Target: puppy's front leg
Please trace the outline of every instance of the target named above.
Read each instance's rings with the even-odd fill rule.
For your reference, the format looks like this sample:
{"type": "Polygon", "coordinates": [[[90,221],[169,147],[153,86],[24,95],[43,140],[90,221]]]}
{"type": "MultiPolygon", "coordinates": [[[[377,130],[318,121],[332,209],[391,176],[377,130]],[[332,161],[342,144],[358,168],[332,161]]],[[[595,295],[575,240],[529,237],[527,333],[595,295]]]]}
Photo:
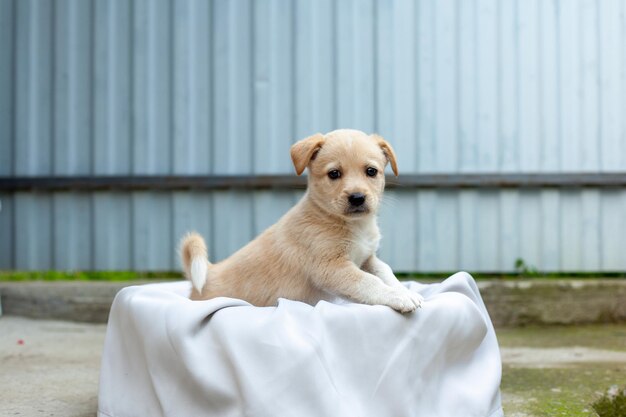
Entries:
{"type": "Polygon", "coordinates": [[[353,263],[348,261],[334,263],[327,267],[325,273],[315,277],[314,281],[317,287],[334,294],[360,303],[372,305],[386,305],[400,312],[410,312],[421,306],[421,301],[412,296],[412,293],[403,287],[392,287],[384,283],[377,277],[360,269],[353,263]]]}
{"type": "Polygon", "coordinates": [[[409,292],[414,301],[420,306],[424,300],[420,294],[410,291],[397,279],[390,266],[381,260],[374,254],[365,261],[362,267],[364,271],[369,272],[378,277],[386,284],[392,287],[399,288],[409,292]]]}
{"type": "Polygon", "coordinates": [[[363,270],[372,274],[378,277],[386,284],[393,287],[399,287],[405,288],[399,281],[393,273],[391,267],[381,260],[374,255],[371,255],[365,262],[362,266],[363,270]]]}

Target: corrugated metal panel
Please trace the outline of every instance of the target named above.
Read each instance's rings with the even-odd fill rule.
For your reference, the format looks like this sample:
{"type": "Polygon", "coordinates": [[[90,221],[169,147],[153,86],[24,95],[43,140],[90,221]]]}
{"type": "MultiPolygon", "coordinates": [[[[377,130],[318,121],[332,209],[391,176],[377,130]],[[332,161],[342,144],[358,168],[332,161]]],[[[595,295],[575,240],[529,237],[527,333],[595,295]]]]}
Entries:
{"type": "MultiPolygon", "coordinates": [[[[0,0],[0,175],[292,174],[288,150],[291,142],[316,132],[347,126],[380,133],[392,142],[398,153],[401,173],[447,173],[626,172],[626,3],[620,0],[584,1],[445,0],[416,2],[409,0],[258,0],[153,0],[57,0],[0,0]]],[[[382,215],[383,255],[399,270],[510,270],[517,258],[545,270],[624,270],[625,198],[624,189],[545,189],[393,191],[382,215]]],[[[175,269],[175,244],[185,229],[196,228],[208,237],[213,259],[224,258],[270,224],[295,201],[299,192],[280,191],[140,192],[100,192],[18,193],[3,196],[0,217],[0,268],[175,269]]]]}
{"type": "Polygon", "coordinates": [[[64,1],[48,2],[3,0],[2,105],[16,112],[3,112],[3,172],[25,174],[126,173],[291,173],[286,148],[295,140],[313,132],[348,126],[381,133],[396,144],[404,172],[534,172],[623,171],[626,164],[626,123],[621,116],[626,105],[624,3],[618,0],[584,2],[484,0],[473,2],[438,1],[254,1],[64,1]]]}
{"type": "MultiPolygon", "coordinates": [[[[626,191],[615,189],[598,190],[590,189],[566,190],[538,189],[534,190],[426,190],[417,192],[397,190],[387,192],[380,218],[383,238],[380,256],[400,271],[448,271],[463,269],[475,271],[511,271],[519,257],[529,265],[545,271],[622,271],[626,269],[623,248],[626,242],[626,191]]],[[[207,238],[211,260],[219,260],[225,258],[273,223],[293,205],[302,194],[298,191],[257,191],[250,193],[229,191],[212,193],[174,192],[97,193],[93,195],[73,193],[37,194],[19,193],[13,196],[2,196],[2,268],[38,269],[45,268],[70,269],[115,269],[166,270],[179,268],[175,250],[178,239],[188,230],[197,230],[207,238]],[[14,246],[9,239],[12,221],[16,231],[14,246]]]]}
{"type": "Polygon", "coordinates": [[[626,259],[622,249],[626,239],[626,191],[585,189],[561,191],[545,189],[531,190],[477,191],[473,190],[408,192],[402,197],[402,191],[391,191],[381,213],[381,225],[384,235],[380,257],[392,263],[397,270],[446,271],[461,269],[476,271],[512,271],[517,258],[521,258],[528,265],[547,271],[623,271],[626,267],[626,259]],[[414,216],[397,215],[401,204],[414,212],[414,216]]]}

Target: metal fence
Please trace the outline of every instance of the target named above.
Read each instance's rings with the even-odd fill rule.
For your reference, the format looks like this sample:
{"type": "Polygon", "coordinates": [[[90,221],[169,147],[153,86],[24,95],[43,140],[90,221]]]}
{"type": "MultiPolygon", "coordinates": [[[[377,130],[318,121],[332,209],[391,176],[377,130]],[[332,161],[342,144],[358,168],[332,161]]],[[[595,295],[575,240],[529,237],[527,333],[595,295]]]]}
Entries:
{"type": "Polygon", "coordinates": [[[0,269],[177,269],[175,242],[190,227],[206,234],[213,260],[227,256],[283,214],[302,193],[293,179],[288,150],[292,142],[315,132],[347,127],[383,134],[399,154],[400,185],[390,190],[380,219],[384,237],[380,255],[399,271],[511,271],[517,258],[546,271],[626,271],[626,22],[626,2],[619,0],[585,1],[443,0],[406,1],[380,0],[235,0],[90,0],[0,0],[0,269]]]}

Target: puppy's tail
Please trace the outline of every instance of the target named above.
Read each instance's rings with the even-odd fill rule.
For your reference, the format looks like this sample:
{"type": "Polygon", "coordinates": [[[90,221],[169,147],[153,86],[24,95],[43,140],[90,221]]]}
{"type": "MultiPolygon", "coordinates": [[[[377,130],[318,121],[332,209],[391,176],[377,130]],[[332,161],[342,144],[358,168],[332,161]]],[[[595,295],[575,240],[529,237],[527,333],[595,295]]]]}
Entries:
{"type": "Polygon", "coordinates": [[[207,255],[207,248],[204,240],[201,235],[195,232],[189,232],[182,238],[179,246],[179,250],[181,261],[186,278],[190,280],[197,291],[201,292],[206,283],[207,279],[208,268],[210,265],[207,255]]]}

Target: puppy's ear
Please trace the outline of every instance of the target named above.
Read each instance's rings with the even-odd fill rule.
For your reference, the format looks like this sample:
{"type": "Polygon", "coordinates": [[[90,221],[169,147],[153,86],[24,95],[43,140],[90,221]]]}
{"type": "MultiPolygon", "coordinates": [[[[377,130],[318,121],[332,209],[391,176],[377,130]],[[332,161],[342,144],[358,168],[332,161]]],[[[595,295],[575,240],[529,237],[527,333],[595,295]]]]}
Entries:
{"type": "Polygon", "coordinates": [[[314,159],[316,153],[322,146],[325,141],[325,137],[322,134],[318,133],[316,134],[301,140],[292,145],[290,152],[291,156],[297,175],[301,175],[311,160],[314,159]]]}
{"type": "Polygon", "coordinates": [[[396,155],[392,147],[385,139],[378,135],[374,134],[373,136],[382,150],[385,156],[390,163],[394,174],[397,178],[398,174],[398,170],[396,158],[396,155]]]}

